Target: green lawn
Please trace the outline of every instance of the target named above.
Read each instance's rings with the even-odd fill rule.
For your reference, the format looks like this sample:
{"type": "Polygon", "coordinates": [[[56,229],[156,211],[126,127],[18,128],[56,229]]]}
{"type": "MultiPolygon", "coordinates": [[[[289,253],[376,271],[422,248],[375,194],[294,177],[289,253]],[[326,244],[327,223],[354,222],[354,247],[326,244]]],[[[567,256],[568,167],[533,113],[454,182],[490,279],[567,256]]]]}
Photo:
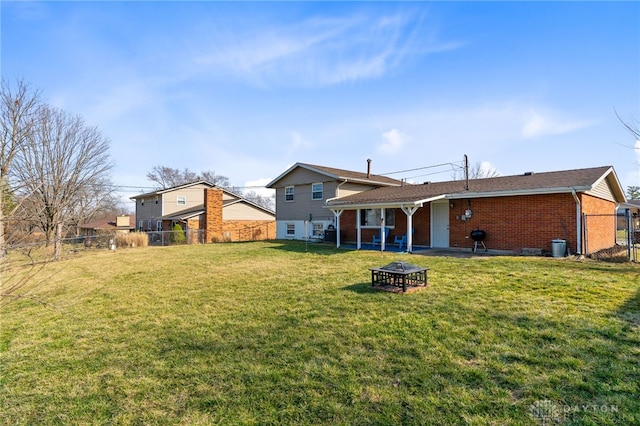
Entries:
{"type": "Polygon", "coordinates": [[[260,242],[146,248],[82,253],[41,270],[34,292],[49,303],[48,308],[25,299],[2,307],[0,322],[0,420],[1,424],[323,424],[359,425],[420,424],[534,425],[545,424],[640,425],[640,266],[545,258],[503,257],[465,259],[373,252],[341,251],[319,244],[260,242]],[[430,287],[404,296],[371,290],[369,269],[398,259],[429,267],[430,287]]]}

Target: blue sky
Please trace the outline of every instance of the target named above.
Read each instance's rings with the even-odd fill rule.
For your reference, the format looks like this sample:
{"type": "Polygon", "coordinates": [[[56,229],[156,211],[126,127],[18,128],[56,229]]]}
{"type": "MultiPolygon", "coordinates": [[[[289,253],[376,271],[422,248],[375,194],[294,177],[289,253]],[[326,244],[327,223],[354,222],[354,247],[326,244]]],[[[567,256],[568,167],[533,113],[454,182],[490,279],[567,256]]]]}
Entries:
{"type": "MultiPolygon", "coordinates": [[[[4,79],[22,78],[39,88],[48,103],[80,115],[110,138],[115,164],[113,179],[129,198],[152,184],[144,177],[156,164],[195,171],[210,170],[228,177],[235,186],[262,186],[297,161],[365,171],[367,158],[372,158],[372,172],[386,173],[460,161],[466,153],[471,164],[484,161],[503,175],[613,165],[624,188],[640,184],[640,146],[622,126],[615,114],[634,124],[640,119],[640,2],[162,2],[1,2],[1,67],[4,79]]],[[[452,179],[451,166],[391,175],[419,181],[452,179]]]]}

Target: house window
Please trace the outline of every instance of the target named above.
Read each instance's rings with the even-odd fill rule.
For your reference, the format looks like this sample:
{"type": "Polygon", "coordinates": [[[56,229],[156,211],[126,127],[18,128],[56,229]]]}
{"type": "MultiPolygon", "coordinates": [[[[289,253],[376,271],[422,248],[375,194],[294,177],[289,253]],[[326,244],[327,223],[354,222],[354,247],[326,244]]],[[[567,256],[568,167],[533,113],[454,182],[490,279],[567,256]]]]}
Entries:
{"type": "Polygon", "coordinates": [[[141,219],[138,223],[138,229],[139,231],[143,231],[143,223],[144,223],[141,219]]]}
{"type": "Polygon", "coordinates": [[[286,235],[289,236],[295,236],[295,224],[293,223],[287,223],[286,226],[286,235]]]}
{"type": "Polygon", "coordinates": [[[177,205],[186,205],[186,196],[177,196],[177,205]]]}
{"type": "Polygon", "coordinates": [[[150,220],[148,220],[147,226],[147,230],[152,230],[152,221],[150,220]]]}
{"type": "Polygon", "coordinates": [[[142,198],[141,201],[141,206],[144,206],[144,198],[142,198]]]}
{"type": "Polygon", "coordinates": [[[323,237],[324,235],[324,227],[322,223],[313,223],[313,229],[312,233],[313,237],[323,237]]]}
{"type": "Polygon", "coordinates": [[[293,202],[294,200],[294,186],[288,186],[286,187],[285,188],[285,201],[288,202],[293,202]]]}
{"type": "Polygon", "coordinates": [[[162,231],[162,221],[157,221],[156,226],[156,230],[158,231],[162,231]]]}
{"type": "Polygon", "coordinates": [[[313,184],[312,185],[312,199],[315,200],[319,200],[323,199],[323,183],[315,183],[313,184]]]}
{"type": "Polygon", "coordinates": [[[155,204],[157,205],[159,201],[158,202],[158,197],[156,197],[155,200],[155,204]]]}
{"type": "MultiPolygon", "coordinates": [[[[377,227],[381,226],[381,209],[365,209],[360,211],[361,217],[361,226],[366,227],[377,227]]],[[[395,209],[385,209],[385,226],[390,227],[395,226],[395,209]]]]}

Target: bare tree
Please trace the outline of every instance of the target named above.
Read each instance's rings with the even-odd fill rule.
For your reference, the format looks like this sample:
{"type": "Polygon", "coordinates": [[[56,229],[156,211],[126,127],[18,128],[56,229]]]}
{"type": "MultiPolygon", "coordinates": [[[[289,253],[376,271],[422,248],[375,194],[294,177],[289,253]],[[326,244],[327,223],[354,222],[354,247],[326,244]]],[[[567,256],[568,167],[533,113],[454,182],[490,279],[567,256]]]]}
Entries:
{"type": "Polygon", "coordinates": [[[469,179],[478,179],[495,177],[499,176],[498,170],[488,165],[488,163],[477,162],[469,169],[469,179]]]}
{"type": "MultiPolygon", "coordinates": [[[[487,165],[489,163],[477,162],[474,165],[469,167],[468,174],[468,179],[477,179],[490,178],[499,176],[498,171],[494,168],[487,165]]],[[[461,180],[465,179],[465,170],[456,170],[453,174],[453,180],[461,180]]]]}
{"type": "Polygon", "coordinates": [[[186,168],[182,171],[172,168],[164,166],[154,166],[152,170],[146,175],[147,179],[157,184],[157,188],[161,189],[173,187],[198,180],[197,175],[186,168]]]}
{"type": "Polygon", "coordinates": [[[232,187],[229,180],[226,176],[218,175],[213,171],[209,170],[210,171],[204,171],[200,174],[199,178],[206,181],[216,185],[219,187],[227,189],[232,190],[232,187]]]}
{"type": "MultiPolygon", "coordinates": [[[[618,119],[628,132],[631,134],[635,141],[640,141],[640,121],[638,120],[637,119],[635,123],[630,123],[626,121],[621,118],[617,111],[615,111],[615,113],[618,119]]],[[[631,148],[636,148],[637,150],[636,146],[631,148]]]]}
{"type": "Polygon", "coordinates": [[[11,213],[15,206],[8,207],[13,201],[13,189],[9,180],[9,176],[15,156],[26,143],[36,124],[35,114],[39,104],[39,92],[33,89],[21,79],[13,87],[3,79],[1,84],[0,97],[0,207],[0,259],[4,259],[6,255],[5,228],[7,215],[11,213]]]}
{"type": "Polygon", "coordinates": [[[47,106],[41,106],[38,111],[38,125],[36,131],[29,134],[15,159],[16,165],[13,174],[16,180],[21,183],[20,194],[29,204],[28,216],[45,235],[47,243],[54,243],[54,259],[58,258],[61,252],[62,235],[65,224],[93,209],[112,193],[109,175],[112,168],[109,153],[109,142],[97,128],[87,126],[81,117],[71,115],[61,110],[47,106]]]}
{"type": "Polygon", "coordinates": [[[226,189],[231,188],[228,178],[224,176],[215,174],[215,172],[210,170],[201,172],[200,174],[193,172],[186,168],[182,170],[164,166],[154,166],[151,172],[146,175],[147,179],[157,184],[157,188],[160,189],[168,188],[182,185],[200,180],[206,181],[226,189]]]}
{"type": "Polygon", "coordinates": [[[255,191],[248,191],[243,196],[244,198],[251,201],[256,204],[269,210],[274,211],[275,203],[275,196],[270,197],[261,195],[255,191]]]}

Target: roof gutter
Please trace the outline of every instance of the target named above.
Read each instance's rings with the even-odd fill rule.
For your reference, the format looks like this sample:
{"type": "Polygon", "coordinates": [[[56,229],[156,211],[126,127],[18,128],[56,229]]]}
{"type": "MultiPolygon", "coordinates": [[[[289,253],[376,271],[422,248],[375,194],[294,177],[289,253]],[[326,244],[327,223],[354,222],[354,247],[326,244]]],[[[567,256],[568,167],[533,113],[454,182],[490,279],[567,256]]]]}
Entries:
{"type": "Polygon", "coordinates": [[[582,187],[567,187],[545,188],[522,190],[491,191],[483,192],[470,192],[450,193],[446,194],[446,198],[453,199],[480,198],[485,198],[501,196],[510,196],[533,195],[545,194],[562,193],[570,193],[583,192],[592,189],[591,185],[582,187]]]}
{"type": "Polygon", "coordinates": [[[339,193],[340,187],[348,182],[348,179],[344,178],[343,178],[341,183],[339,183],[336,189],[337,196],[331,198],[327,198],[325,201],[325,209],[327,203],[333,200],[340,198],[339,193]]]}
{"type": "Polygon", "coordinates": [[[429,202],[435,201],[446,198],[445,194],[423,200],[413,201],[385,202],[374,203],[348,204],[343,204],[325,205],[324,208],[333,209],[353,210],[360,209],[385,208],[401,208],[405,206],[418,206],[422,207],[424,203],[429,202]]]}

